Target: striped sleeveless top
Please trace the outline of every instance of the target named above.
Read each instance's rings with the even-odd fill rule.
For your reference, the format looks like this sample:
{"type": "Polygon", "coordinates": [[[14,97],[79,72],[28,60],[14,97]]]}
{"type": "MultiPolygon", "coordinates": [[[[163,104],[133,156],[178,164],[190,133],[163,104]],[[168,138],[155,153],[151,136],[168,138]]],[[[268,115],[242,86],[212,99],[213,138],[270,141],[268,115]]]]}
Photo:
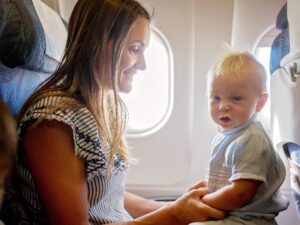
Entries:
{"type": "MultiPolygon", "coordinates": [[[[64,123],[70,126],[73,130],[74,150],[74,154],[78,157],[82,158],[85,162],[85,171],[87,179],[89,210],[89,220],[92,225],[98,225],[108,223],[119,222],[129,220],[132,218],[124,207],[125,176],[128,165],[117,155],[114,156],[114,163],[113,168],[109,168],[108,162],[109,158],[109,145],[102,140],[99,134],[97,124],[91,113],[86,108],[61,110],[63,109],[49,110],[54,106],[60,104],[65,101],[69,97],[53,96],[49,96],[41,99],[30,107],[18,125],[19,134],[21,138],[25,129],[37,120],[41,118],[48,120],[56,120],[64,123]],[[111,169],[111,175],[108,176],[108,169],[111,169]]],[[[22,192],[22,196],[26,204],[30,218],[32,219],[34,225],[44,225],[48,224],[44,209],[37,193],[33,179],[25,160],[22,149],[20,147],[18,154],[17,172],[22,192]]]]}

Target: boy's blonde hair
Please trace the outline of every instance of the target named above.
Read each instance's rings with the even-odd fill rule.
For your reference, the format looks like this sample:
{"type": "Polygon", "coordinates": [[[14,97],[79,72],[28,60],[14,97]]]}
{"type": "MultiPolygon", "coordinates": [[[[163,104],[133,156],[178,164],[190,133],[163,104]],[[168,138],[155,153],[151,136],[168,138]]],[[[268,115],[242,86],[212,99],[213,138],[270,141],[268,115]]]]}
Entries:
{"type": "Polygon", "coordinates": [[[266,71],[263,65],[259,62],[257,60],[253,55],[248,52],[231,52],[221,58],[218,62],[213,65],[208,74],[208,85],[214,80],[222,77],[229,76],[233,78],[242,76],[246,75],[248,76],[252,76],[255,84],[260,90],[260,91],[265,92],[267,89],[267,76],[266,71]]]}
{"type": "Polygon", "coordinates": [[[16,124],[14,119],[11,115],[9,111],[4,103],[0,97],[0,173],[4,172],[9,173],[10,173],[16,159],[17,143],[17,133],[16,124]]]}

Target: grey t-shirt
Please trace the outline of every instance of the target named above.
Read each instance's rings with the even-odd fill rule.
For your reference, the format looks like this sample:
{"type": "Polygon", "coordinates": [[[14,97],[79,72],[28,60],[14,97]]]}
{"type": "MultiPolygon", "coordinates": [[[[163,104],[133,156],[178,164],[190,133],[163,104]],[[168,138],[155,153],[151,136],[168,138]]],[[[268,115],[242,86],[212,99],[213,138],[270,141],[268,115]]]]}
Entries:
{"type": "Polygon", "coordinates": [[[230,214],[246,219],[257,218],[274,218],[281,211],[287,209],[289,202],[281,193],[279,189],[283,182],[286,174],[284,165],[280,157],[275,151],[271,141],[260,122],[253,118],[246,124],[240,127],[226,130],[218,133],[215,137],[212,143],[212,152],[209,171],[209,191],[213,192],[231,183],[232,181],[240,179],[252,179],[262,182],[255,196],[251,202],[245,206],[230,212],[230,214]]]}

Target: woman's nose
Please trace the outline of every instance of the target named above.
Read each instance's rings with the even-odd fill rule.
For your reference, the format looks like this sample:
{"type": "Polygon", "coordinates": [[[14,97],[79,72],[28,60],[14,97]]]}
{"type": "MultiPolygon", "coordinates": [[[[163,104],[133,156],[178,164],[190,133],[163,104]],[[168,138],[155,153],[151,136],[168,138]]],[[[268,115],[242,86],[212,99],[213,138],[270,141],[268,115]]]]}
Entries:
{"type": "Polygon", "coordinates": [[[137,68],[140,70],[145,70],[146,68],[146,63],[144,54],[141,54],[138,58],[137,64],[137,68]]]}

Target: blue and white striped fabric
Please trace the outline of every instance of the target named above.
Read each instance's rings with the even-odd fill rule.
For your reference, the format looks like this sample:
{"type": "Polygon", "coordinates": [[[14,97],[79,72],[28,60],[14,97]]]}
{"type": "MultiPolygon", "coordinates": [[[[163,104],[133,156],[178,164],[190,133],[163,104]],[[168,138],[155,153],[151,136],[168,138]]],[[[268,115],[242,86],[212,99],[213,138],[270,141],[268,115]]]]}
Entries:
{"type": "MultiPolygon", "coordinates": [[[[74,154],[78,157],[85,159],[88,194],[90,223],[94,225],[115,222],[125,221],[132,218],[124,208],[124,191],[126,170],[128,166],[118,155],[114,155],[114,167],[110,168],[109,163],[109,145],[100,137],[97,123],[93,116],[86,108],[74,109],[59,109],[52,110],[54,106],[61,105],[68,97],[54,96],[46,97],[40,100],[29,109],[19,125],[19,133],[21,137],[24,130],[38,119],[55,120],[60,121],[70,126],[73,131],[74,147],[74,154]],[[109,170],[111,170],[111,175],[109,175],[109,170]]],[[[21,148],[19,152],[18,172],[22,193],[31,217],[35,224],[41,225],[48,224],[45,213],[38,196],[31,174],[25,162],[21,148]]]]}

